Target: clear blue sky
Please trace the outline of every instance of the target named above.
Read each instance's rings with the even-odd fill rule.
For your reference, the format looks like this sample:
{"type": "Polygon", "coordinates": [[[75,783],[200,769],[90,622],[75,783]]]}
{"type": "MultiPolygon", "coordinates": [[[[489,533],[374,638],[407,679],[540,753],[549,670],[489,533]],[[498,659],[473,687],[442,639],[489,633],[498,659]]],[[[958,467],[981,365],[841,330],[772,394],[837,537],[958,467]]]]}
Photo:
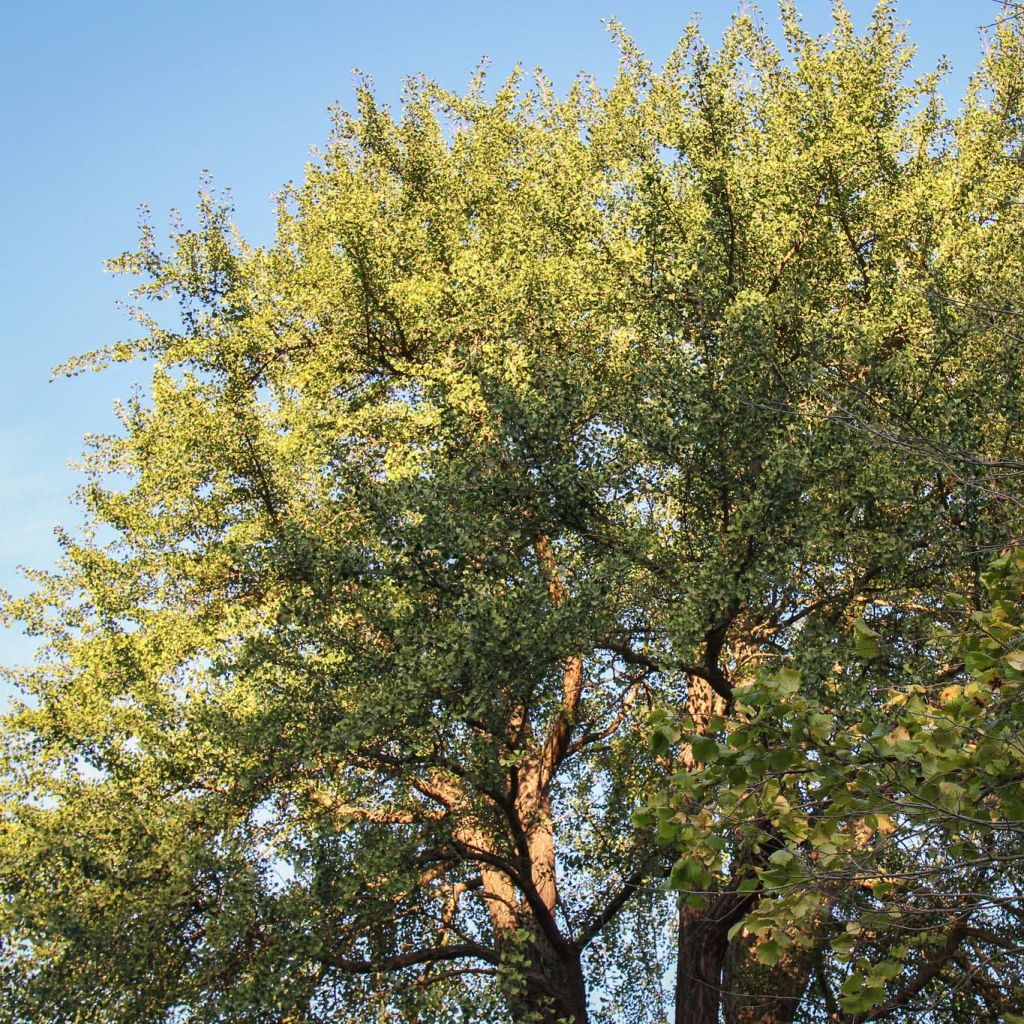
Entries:
{"type": "MultiPolygon", "coordinates": [[[[490,56],[493,75],[501,76],[517,62],[543,68],[562,86],[582,68],[608,82],[616,57],[601,20],[615,15],[653,59],[664,57],[695,10],[687,0],[521,0],[501,3],[295,0],[289,4],[252,0],[7,0],[0,51],[3,156],[0,160],[0,280],[2,368],[0,379],[0,587],[21,591],[16,565],[47,566],[54,560],[53,526],[76,518],[66,501],[77,480],[66,464],[81,452],[83,433],[112,428],[112,399],[126,393],[134,373],[129,369],[49,383],[50,369],[69,356],[127,335],[133,325],[114,307],[129,283],[102,273],[102,260],[134,245],[138,204],[149,204],[159,225],[173,206],[189,212],[202,168],[234,192],[240,226],[252,242],[269,240],[273,227],[271,195],[283,182],[300,176],[310,148],[327,138],[329,103],[350,104],[355,66],[371,74],[382,97],[395,98],[402,76],[422,70],[448,86],[461,87],[482,57],[490,56]]],[[[956,65],[947,92],[954,101],[979,51],[978,28],[996,17],[993,0],[904,0],[899,13],[910,22],[923,68],[945,53],[956,65]]],[[[735,3],[704,0],[705,35],[717,38],[735,3]]],[[[21,660],[31,648],[21,637],[0,633],[0,663],[21,660]]],[[[827,27],[827,0],[802,0],[809,28],[827,27]]],[[[864,25],[871,3],[850,0],[859,24],[864,25]]],[[[762,5],[771,19],[774,0],[762,5]]]]}

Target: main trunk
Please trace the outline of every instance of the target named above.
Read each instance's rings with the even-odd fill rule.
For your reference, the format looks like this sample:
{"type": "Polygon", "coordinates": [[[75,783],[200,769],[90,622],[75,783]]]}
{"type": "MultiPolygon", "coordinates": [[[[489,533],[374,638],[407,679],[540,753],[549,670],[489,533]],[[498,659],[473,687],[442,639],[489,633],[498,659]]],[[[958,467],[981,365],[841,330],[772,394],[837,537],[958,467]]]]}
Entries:
{"type": "Polygon", "coordinates": [[[756,938],[748,935],[739,935],[729,944],[724,963],[724,1013],[726,1024],[791,1024],[807,988],[817,950],[794,945],[771,968],[756,960],[756,938]]]}
{"type": "MultiPolygon", "coordinates": [[[[747,905],[747,900],[739,900],[734,894],[726,893],[715,898],[711,906],[704,910],[685,908],[680,910],[675,1001],[675,1024],[718,1024],[721,999],[721,982],[728,943],[727,934],[734,920],[738,920],[747,905]],[[729,918],[724,924],[721,919],[723,915],[729,918]]],[[[697,735],[704,735],[712,716],[725,714],[725,702],[703,678],[691,677],[688,682],[687,707],[697,735]]],[[[692,771],[700,769],[689,744],[684,744],[680,752],[680,762],[685,769],[692,771]]]]}
{"type": "Polygon", "coordinates": [[[721,985],[725,956],[728,945],[727,936],[728,926],[720,929],[708,911],[685,908],[680,912],[675,999],[675,1024],[718,1024],[721,999],[721,985]]]}
{"type": "MultiPolygon", "coordinates": [[[[557,933],[556,912],[558,901],[555,840],[545,750],[535,750],[518,769],[514,820],[515,842],[521,852],[519,871],[529,881],[514,883],[506,873],[480,865],[490,913],[500,945],[507,1002],[514,1020],[526,1024],[588,1024],[586,988],[579,952],[571,942],[557,933]]],[[[566,673],[579,672],[578,666],[570,665],[566,673]]]]}
{"type": "Polygon", "coordinates": [[[586,986],[579,955],[559,955],[543,935],[537,935],[532,940],[522,941],[509,940],[505,945],[507,1002],[514,1020],[523,1024],[588,1024],[586,986]]]}
{"type": "Polygon", "coordinates": [[[753,894],[727,891],[711,897],[706,909],[683,908],[680,913],[675,1000],[675,1024],[719,1024],[719,1014],[722,1001],[723,976],[729,944],[728,933],[732,926],[743,918],[756,898],[753,894]]]}

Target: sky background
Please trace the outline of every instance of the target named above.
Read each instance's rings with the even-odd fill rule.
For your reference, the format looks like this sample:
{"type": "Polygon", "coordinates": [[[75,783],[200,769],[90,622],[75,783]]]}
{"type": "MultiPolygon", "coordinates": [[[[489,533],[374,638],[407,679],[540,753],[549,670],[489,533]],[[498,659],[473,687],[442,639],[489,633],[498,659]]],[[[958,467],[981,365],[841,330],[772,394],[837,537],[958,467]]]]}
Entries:
{"type": "MultiPolygon", "coordinates": [[[[293,0],[289,3],[228,0],[89,0],[6,0],[0,52],[0,306],[0,589],[25,592],[16,566],[50,567],[57,553],[53,527],[78,518],[68,499],[79,480],[67,464],[81,453],[84,433],[113,430],[112,405],[145,371],[131,367],[50,382],[50,370],[70,356],[132,334],[132,323],[116,307],[131,281],[103,273],[103,260],[134,246],[139,204],[147,203],[160,227],[173,207],[192,214],[201,170],[233,192],[239,225],[250,242],[269,242],[273,232],[273,193],[287,181],[301,178],[310,149],[328,138],[330,104],[352,105],[354,67],[371,75],[382,98],[395,101],[404,75],[422,71],[449,87],[462,88],[481,59],[489,56],[493,78],[500,79],[517,63],[542,68],[563,88],[581,68],[609,83],[617,58],[601,20],[616,16],[652,59],[663,59],[697,9],[688,2],[657,0],[508,0],[504,3],[293,0]]],[[[946,55],[955,65],[944,91],[954,106],[980,50],[979,29],[997,16],[995,0],[903,0],[897,11],[910,24],[922,71],[946,55]]],[[[705,36],[716,41],[737,4],[705,0],[702,19],[705,36]]],[[[23,661],[32,649],[27,638],[0,631],[0,663],[23,661]]],[[[830,24],[828,0],[801,0],[807,28],[823,31],[830,24]]],[[[872,3],[854,0],[849,5],[862,28],[872,3]]],[[[774,22],[774,3],[764,3],[767,19],[774,22]]]]}

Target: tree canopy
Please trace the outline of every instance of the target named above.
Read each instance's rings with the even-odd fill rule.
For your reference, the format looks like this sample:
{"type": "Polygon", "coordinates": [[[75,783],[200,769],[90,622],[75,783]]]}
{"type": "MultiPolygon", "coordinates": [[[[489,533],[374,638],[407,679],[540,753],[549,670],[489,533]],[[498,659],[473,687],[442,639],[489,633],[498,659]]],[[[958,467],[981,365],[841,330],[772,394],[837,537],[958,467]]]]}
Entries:
{"type": "Polygon", "coordinates": [[[940,72],[909,80],[910,48],[888,3],[859,34],[840,5],[831,34],[813,38],[784,2],[781,50],[757,16],[740,14],[716,50],[692,26],[660,70],[615,26],[620,71],[607,89],[582,75],[565,94],[518,71],[493,91],[480,71],[462,95],[413,77],[394,113],[364,84],[301,183],[281,191],[276,241],[258,248],[240,238],[223,197],[202,191],[197,228],[175,227],[165,252],[151,223],[113,269],[136,275],[140,336],[69,362],[69,374],[128,358],[148,361],[151,383],[119,406],[120,432],[90,438],[80,496],[87,527],[62,535],[63,560],[5,610],[44,642],[35,664],[14,674],[26,697],[6,718],[0,850],[0,987],[7,1021],[22,1022],[643,1022],[779,1024],[794,1020],[1008,1020],[1018,1012],[1021,761],[1013,699],[1019,681],[1022,386],[1024,34],[1012,20],[996,26],[959,112],[945,110],[940,72]]]}

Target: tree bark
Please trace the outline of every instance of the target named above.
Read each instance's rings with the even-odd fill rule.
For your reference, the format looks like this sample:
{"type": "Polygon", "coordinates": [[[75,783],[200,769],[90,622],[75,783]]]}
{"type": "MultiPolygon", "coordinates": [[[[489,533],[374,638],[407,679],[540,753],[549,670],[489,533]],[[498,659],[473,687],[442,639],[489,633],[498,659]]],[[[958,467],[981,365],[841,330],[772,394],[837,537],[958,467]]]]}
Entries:
{"type": "Polygon", "coordinates": [[[723,975],[723,1005],[726,1024],[791,1024],[808,986],[817,950],[793,945],[772,968],[755,959],[756,938],[741,934],[734,937],[726,952],[723,975]]]}
{"type": "Polygon", "coordinates": [[[719,1024],[719,1013],[722,1002],[723,978],[729,945],[728,934],[731,927],[743,918],[758,898],[757,893],[741,893],[730,890],[710,897],[709,907],[703,909],[683,908],[680,913],[675,1000],[675,1024],[719,1024]]]}
{"type": "MultiPolygon", "coordinates": [[[[588,1024],[586,986],[578,947],[562,935],[556,921],[558,898],[555,834],[552,813],[551,784],[558,767],[569,752],[575,718],[584,687],[583,658],[573,654],[562,661],[562,691],[560,705],[541,738],[536,737],[525,704],[511,709],[505,740],[522,754],[521,760],[510,772],[511,784],[507,802],[499,802],[507,830],[491,821],[485,824],[473,810],[456,779],[420,784],[426,793],[462,815],[454,836],[465,856],[476,861],[499,956],[505,997],[512,1019],[528,1024],[588,1024]]],[[[559,573],[550,539],[542,534],[535,542],[536,555],[546,580],[552,607],[560,609],[568,594],[559,573]]]]}
{"type": "MultiPolygon", "coordinates": [[[[679,919],[675,1000],[675,1024],[718,1024],[724,960],[728,945],[727,933],[732,924],[742,916],[750,901],[730,892],[715,896],[707,909],[681,908],[679,919]]],[[[688,681],[687,707],[696,735],[704,735],[712,717],[725,713],[725,701],[705,680],[692,676],[688,681]]],[[[679,757],[681,765],[689,771],[697,771],[702,766],[695,760],[690,744],[683,744],[679,757]]]]}
{"type": "Polygon", "coordinates": [[[721,1003],[721,985],[725,955],[728,944],[726,937],[727,929],[718,929],[708,917],[707,911],[684,908],[680,911],[675,998],[675,1024],[719,1024],[719,1011],[721,1003]]]}
{"type": "Polygon", "coordinates": [[[523,1024],[588,1024],[586,984],[579,955],[575,950],[569,955],[555,950],[545,936],[537,935],[526,943],[508,942],[504,950],[510,956],[507,976],[508,992],[508,1006],[514,1020],[523,1024]]]}

